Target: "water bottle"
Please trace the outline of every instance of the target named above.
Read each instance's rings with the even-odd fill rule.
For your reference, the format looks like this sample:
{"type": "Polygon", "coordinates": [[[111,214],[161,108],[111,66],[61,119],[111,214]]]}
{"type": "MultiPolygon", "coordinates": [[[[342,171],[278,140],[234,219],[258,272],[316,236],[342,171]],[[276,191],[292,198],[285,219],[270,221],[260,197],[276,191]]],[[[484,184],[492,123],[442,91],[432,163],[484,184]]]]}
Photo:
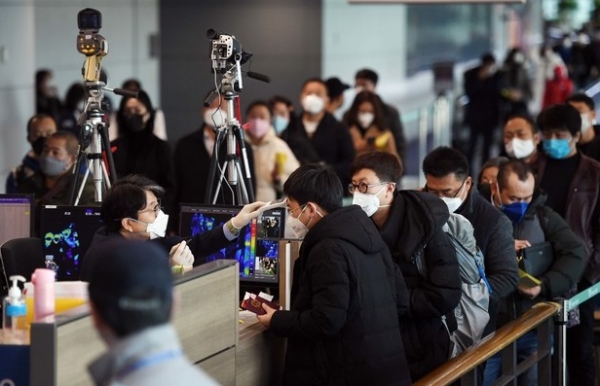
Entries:
{"type": "Polygon", "coordinates": [[[46,255],[45,264],[46,268],[55,272],[55,274],[57,274],[59,269],[59,267],[54,260],[54,257],[51,255],[47,256],[46,255]]]}
{"type": "Polygon", "coordinates": [[[52,270],[48,269],[39,268],[34,271],[31,280],[34,286],[34,303],[35,319],[39,319],[54,314],[55,310],[55,277],[56,273],[52,270]]]}

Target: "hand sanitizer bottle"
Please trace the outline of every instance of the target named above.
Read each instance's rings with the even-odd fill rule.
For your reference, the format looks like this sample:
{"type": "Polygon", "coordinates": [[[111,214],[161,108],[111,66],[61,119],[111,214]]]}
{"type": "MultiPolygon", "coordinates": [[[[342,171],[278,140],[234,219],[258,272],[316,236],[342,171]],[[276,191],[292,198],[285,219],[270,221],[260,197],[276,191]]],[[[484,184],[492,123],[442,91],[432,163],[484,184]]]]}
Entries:
{"type": "Polygon", "coordinates": [[[17,276],[10,276],[10,281],[12,281],[12,286],[9,290],[8,295],[4,300],[3,305],[4,314],[3,317],[3,330],[8,343],[17,344],[26,344],[27,342],[26,316],[27,312],[26,302],[21,290],[18,285],[18,281],[25,282],[26,280],[24,277],[16,275],[17,276]]]}

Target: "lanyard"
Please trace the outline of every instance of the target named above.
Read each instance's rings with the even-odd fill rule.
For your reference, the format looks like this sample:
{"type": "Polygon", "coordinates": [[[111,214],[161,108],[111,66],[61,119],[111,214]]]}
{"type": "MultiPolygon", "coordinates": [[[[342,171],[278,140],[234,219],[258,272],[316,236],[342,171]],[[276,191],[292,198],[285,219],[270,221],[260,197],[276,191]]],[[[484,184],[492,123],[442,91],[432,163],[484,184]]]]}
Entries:
{"type": "Polygon", "coordinates": [[[149,367],[168,360],[178,357],[182,355],[182,351],[179,349],[175,350],[172,350],[160,352],[151,356],[141,359],[129,365],[117,373],[116,378],[123,378],[128,375],[132,373],[141,369],[149,367]]]}

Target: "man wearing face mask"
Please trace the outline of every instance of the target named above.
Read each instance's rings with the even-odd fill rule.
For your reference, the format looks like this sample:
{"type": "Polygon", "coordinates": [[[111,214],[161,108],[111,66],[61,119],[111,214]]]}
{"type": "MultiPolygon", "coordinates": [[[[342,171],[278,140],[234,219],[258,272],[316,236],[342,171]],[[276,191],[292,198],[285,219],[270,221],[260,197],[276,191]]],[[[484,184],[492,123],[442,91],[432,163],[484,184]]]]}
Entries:
{"type": "MultiPolygon", "coordinates": [[[[547,196],[545,192],[535,188],[535,179],[531,169],[521,160],[510,160],[500,166],[497,181],[491,184],[491,203],[497,207],[511,220],[515,239],[515,252],[519,253],[521,249],[546,242],[550,242],[552,246],[553,256],[544,256],[548,259],[554,259],[546,272],[534,275],[542,283],[533,287],[524,283],[519,284],[516,291],[502,300],[499,309],[498,328],[519,317],[537,302],[550,301],[557,297],[565,297],[568,291],[576,285],[585,267],[585,254],[583,245],[562,217],[544,204],[547,196]]],[[[537,331],[533,330],[517,340],[517,360],[521,361],[537,351],[537,331]]],[[[483,385],[489,385],[499,377],[501,368],[501,352],[487,360],[483,385]]],[[[537,385],[537,367],[533,366],[519,377],[519,385],[537,385]]],[[[490,192],[485,192],[483,196],[489,196],[490,192]]]]}
{"type": "Polygon", "coordinates": [[[268,104],[262,101],[255,101],[249,105],[246,111],[247,123],[247,137],[253,150],[254,158],[256,181],[256,192],[255,196],[257,200],[266,202],[275,200],[279,194],[281,197],[283,185],[291,173],[299,167],[299,164],[290,148],[285,141],[277,137],[271,125],[271,116],[268,104]]]}
{"type": "MultiPolygon", "coordinates": [[[[175,202],[212,203],[213,196],[206,200],[211,159],[216,156],[214,151],[216,136],[216,130],[223,127],[226,123],[227,117],[227,110],[226,100],[216,97],[208,107],[202,106],[201,112],[202,116],[202,123],[199,129],[181,138],[177,143],[174,156],[175,176],[177,184],[175,198],[175,202]]],[[[217,203],[224,204],[233,204],[233,199],[230,190],[225,184],[221,188],[220,194],[217,198],[217,203]]],[[[224,140],[217,152],[219,165],[223,165],[227,152],[227,144],[224,140]]],[[[254,158],[251,146],[246,146],[248,160],[253,182],[254,184],[254,158]]],[[[238,143],[237,155],[241,156],[238,143]]]]}
{"type": "Polygon", "coordinates": [[[447,361],[451,347],[450,337],[441,317],[446,316],[450,331],[456,330],[456,322],[453,311],[461,298],[461,281],[455,249],[442,227],[449,219],[448,209],[443,201],[431,194],[409,190],[397,191],[396,186],[402,174],[402,168],[397,157],[388,153],[372,152],[357,157],[351,165],[352,181],[348,188],[353,195],[353,204],[359,206],[371,218],[391,252],[395,262],[399,267],[406,282],[409,294],[409,313],[400,319],[400,328],[412,380],[416,381],[443,363],[447,361]],[[422,276],[413,261],[418,253],[422,254],[428,275],[422,276]]]}
{"type": "Polygon", "coordinates": [[[484,255],[485,271],[489,283],[492,289],[489,308],[490,320],[484,332],[484,336],[494,331],[496,327],[497,306],[500,299],[512,293],[516,289],[518,278],[518,273],[514,250],[514,240],[512,236],[512,227],[508,218],[490,203],[488,199],[479,194],[469,174],[469,167],[468,162],[464,155],[455,149],[447,147],[438,147],[428,154],[423,161],[422,168],[426,178],[425,190],[441,198],[448,207],[449,211],[462,215],[470,221],[474,229],[474,235],[478,246],[484,255]]]}
{"type": "Polygon", "coordinates": [[[581,126],[581,137],[577,145],[578,149],[587,156],[595,160],[600,162],[600,125],[596,124],[597,116],[593,99],[582,93],[574,94],[567,99],[566,102],[577,109],[580,114],[582,123],[581,126]]]}
{"type": "MultiPolygon", "coordinates": [[[[579,152],[576,145],[581,137],[581,115],[571,104],[562,104],[550,107],[540,113],[537,122],[543,136],[543,147],[545,155],[539,157],[536,181],[541,188],[549,194],[546,204],[565,219],[576,235],[584,241],[587,263],[583,276],[578,284],[578,292],[585,290],[600,279],[600,163],[579,152]]],[[[594,301],[590,300],[579,305],[580,325],[567,329],[567,347],[569,384],[584,385],[594,385],[596,371],[593,357],[594,317],[594,301]]]]}
{"type": "Polygon", "coordinates": [[[288,213],[286,226],[292,229],[297,237],[303,239],[300,255],[294,265],[291,309],[277,311],[263,304],[266,314],[257,318],[276,335],[288,338],[282,385],[319,385],[332,384],[355,385],[411,385],[397,318],[404,316],[408,303],[408,295],[404,281],[376,227],[358,206],[342,207],[342,185],[335,173],[328,168],[312,165],[304,165],[291,174],[284,186],[284,191],[288,198],[288,213]]]}
{"type": "Polygon", "coordinates": [[[31,148],[23,159],[21,164],[12,170],[6,181],[6,193],[18,193],[18,186],[24,180],[34,175],[35,173],[40,172],[39,160],[46,138],[57,131],[57,127],[53,118],[47,115],[41,114],[36,114],[27,121],[27,141],[31,144],[31,148]]]}
{"type": "Polygon", "coordinates": [[[541,141],[541,137],[536,128],[536,125],[532,118],[526,115],[515,115],[508,118],[504,126],[503,131],[504,149],[508,157],[512,159],[518,159],[522,160],[528,165],[533,168],[536,163],[538,155],[538,146],[541,141]]]}
{"type": "Polygon", "coordinates": [[[301,118],[295,124],[284,131],[281,136],[288,144],[301,164],[312,163],[319,163],[329,165],[334,168],[339,178],[346,184],[350,181],[349,171],[350,165],[355,156],[355,152],[351,136],[346,125],[336,120],[334,116],[324,110],[329,100],[326,84],[320,79],[314,78],[306,81],[303,86],[300,98],[303,110],[301,118]]]}
{"type": "Polygon", "coordinates": [[[97,231],[85,256],[82,263],[81,280],[88,281],[91,269],[95,263],[87,258],[96,246],[103,244],[109,240],[119,239],[148,240],[161,246],[171,266],[181,266],[185,269],[205,263],[205,256],[215,252],[225,247],[238,237],[240,230],[252,220],[260,215],[259,209],[265,202],[257,202],[244,206],[240,212],[223,226],[193,237],[187,242],[180,237],[176,236],[165,237],[169,216],[162,211],[161,204],[161,198],[164,194],[164,189],[155,182],[140,175],[130,175],[116,181],[106,195],[102,204],[101,215],[105,225],[97,231]]]}
{"type": "MultiPolygon", "coordinates": [[[[20,184],[18,188],[18,193],[33,193],[36,198],[36,202],[40,205],[70,205],[69,189],[72,175],[72,169],[76,159],[79,146],[79,141],[71,132],[63,131],[58,131],[47,138],[43,146],[43,150],[39,158],[40,171],[35,173],[20,184]]],[[[91,175],[86,181],[79,201],[79,205],[95,205],[95,190],[91,175]]],[[[83,175],[78,176],[77,186],[80,186],[83,175]]]]}

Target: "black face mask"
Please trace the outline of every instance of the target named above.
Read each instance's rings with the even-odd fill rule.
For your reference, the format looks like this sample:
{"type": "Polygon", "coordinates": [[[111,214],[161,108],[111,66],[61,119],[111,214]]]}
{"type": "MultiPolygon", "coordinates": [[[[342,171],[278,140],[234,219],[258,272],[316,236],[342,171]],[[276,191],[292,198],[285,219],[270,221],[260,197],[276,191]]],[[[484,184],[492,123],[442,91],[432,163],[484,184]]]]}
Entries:
{"type": "Polygon", "coordinates": [[[144,130],[145,126],[144,122],[143,121],[143,116],[138,114],[129,114],[124,116],[125,124],[127,129],[132,132],[140,132],[144,130]]]}
{"type": "Polygon", "coordinates": [[[44,137],[40,137],[35,140],[35,141],[31,143],[34,153],[38,156],[42,153],[46,138],[44,137]]]}

